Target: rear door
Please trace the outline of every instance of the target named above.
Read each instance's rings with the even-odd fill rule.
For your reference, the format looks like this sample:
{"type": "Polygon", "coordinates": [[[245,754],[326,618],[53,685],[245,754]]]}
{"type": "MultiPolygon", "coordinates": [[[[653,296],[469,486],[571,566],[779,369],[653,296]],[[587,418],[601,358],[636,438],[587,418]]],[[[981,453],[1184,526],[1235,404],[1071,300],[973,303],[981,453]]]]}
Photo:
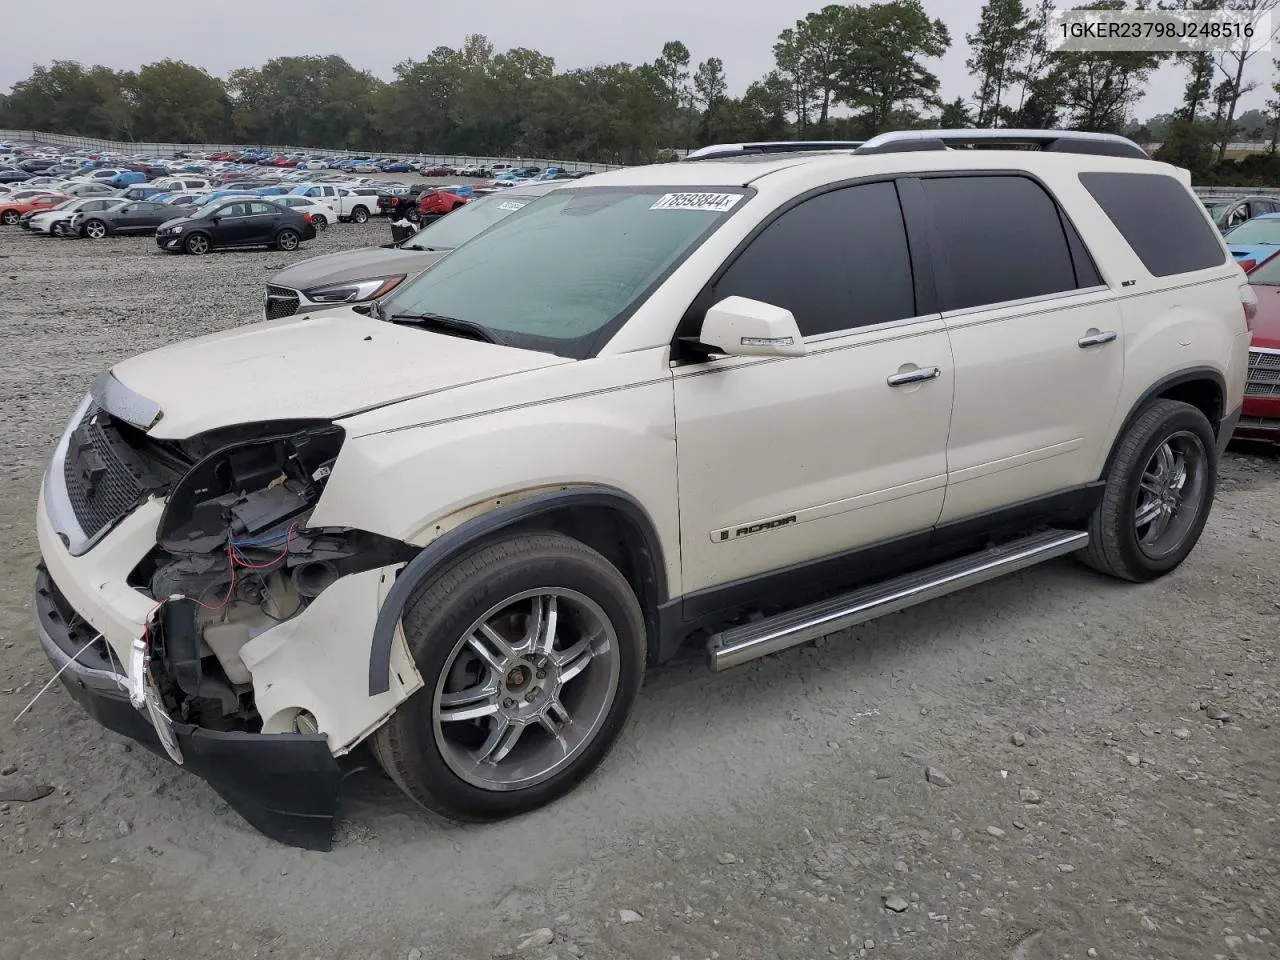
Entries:
{"type": "Polygon", "coordinates": [[[273,241],[276,233],[284,224],[280,209],[274,205],[260,201],[249,202],[249,217],[250,225],[248,234],[251,238],[248,242],[256,244],[266,244],[273,241]]]}
{"type": "Polygon", "coordinates": [[[965,174],[922,177],[911,181],[923,202],[918,211],[930,238],[939,302],[954,357],[954,407],[947,446],[948,483],[940,523],[1040,498],[1097,480],[1096,466],[1122,386],[1124,367],[1124,330],[1115,296],[1102,280],[1077,231],[1044,186],[1025,174],[965,174]]]}

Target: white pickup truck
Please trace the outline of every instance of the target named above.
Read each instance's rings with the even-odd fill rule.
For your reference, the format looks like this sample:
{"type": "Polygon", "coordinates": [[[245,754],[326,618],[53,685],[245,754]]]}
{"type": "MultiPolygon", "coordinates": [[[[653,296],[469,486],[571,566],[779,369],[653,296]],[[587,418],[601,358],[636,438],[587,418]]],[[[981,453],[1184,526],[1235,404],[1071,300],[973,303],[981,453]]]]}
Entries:
{"type": "Polygon", "coordinates": [[[336,213],[340,221],[349,221],[363,223],[379,212],[376,189],[344,186],[336,184],[316,184],[308,186],[305,190],[295,189],[295,194],[312,198],[331,206],[336,213]]]}

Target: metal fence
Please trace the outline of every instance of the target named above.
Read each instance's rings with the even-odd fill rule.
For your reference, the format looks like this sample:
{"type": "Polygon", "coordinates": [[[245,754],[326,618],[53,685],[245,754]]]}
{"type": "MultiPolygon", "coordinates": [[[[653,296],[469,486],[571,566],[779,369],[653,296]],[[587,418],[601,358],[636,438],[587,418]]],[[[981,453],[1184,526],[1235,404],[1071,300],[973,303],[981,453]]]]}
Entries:
{"type": "MultiPolygon", "coordinates": [[[[115,141],[30,130],[0,130],[0,141],[23,142],[71,150],[79,149],[170,158],[179,153],[237,152],[247,149],[265,150],[274,153],[303,153],[308,156],[341,157],[352,158],[371,155],[355,151],[285,145],[176,142],[162,143],[154,142],[115,141]]],[[[378,152],[377,156],[403,156],[423,160],[433,165],[457,167],[488,167],[495,163],[519,163],[542,167],[555,166],[572,171],[602,172],[618,168],[622,165],[523,157],[484,157],[423,153],[378,152]]]]}

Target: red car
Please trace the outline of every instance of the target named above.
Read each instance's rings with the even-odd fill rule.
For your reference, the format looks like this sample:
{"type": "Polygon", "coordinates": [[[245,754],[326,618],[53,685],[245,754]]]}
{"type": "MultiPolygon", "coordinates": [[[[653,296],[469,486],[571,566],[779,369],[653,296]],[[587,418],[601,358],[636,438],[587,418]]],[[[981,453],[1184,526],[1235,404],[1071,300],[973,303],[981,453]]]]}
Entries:
{"type": "Polygon", "coordinates": [[[1280,253],[1276,253],[1248,272],[1248,280],[1258,300],[1252,324],[1252,341],[1249,356],[1248,376],[1240,423],[1234,434],[1236,438],[1265,441],[1280,444],[1280,253]]]}
{"type": "Polygon", "coordinates": [[[65,195],[49,193],[19,201],[10,201],[0,198],[0,223],[8,225],[17,224],[24,214],[36,211],[46,210],[56,206],[71,198],[65,195]]]}
{"type": "Polygon", "coordinates": [[[425,191],[419,196],[418,211],[421,218],[435,217],[447,214],[469,202],[470,198],[443,190],[435,190],[431,191],[425,191]]]}

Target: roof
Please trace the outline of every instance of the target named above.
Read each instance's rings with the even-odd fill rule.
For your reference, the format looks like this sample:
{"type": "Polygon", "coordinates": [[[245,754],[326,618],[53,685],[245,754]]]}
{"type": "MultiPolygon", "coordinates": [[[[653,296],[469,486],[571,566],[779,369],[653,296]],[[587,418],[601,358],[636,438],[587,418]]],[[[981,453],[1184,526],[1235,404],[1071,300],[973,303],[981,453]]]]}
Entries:
{"type": "Polygon", "coordinates": [[[745,156],[728,159],[715,158],[688,163],[660,163],[599,173],[583,181],[564,181],[584,187],[607,186],[680,186],[699,187],[763,185],[777,183],[780,187],[794,179],[837,182],[862,176],[893,175],[952,170],[1009,170],[1057,172],[1091,170],[1175,174],[1176,167],[1149,159],[1021,149],[986,149],[976,150],[909,150],[905,152],[862,154],[847,150],[745,156]]]}

